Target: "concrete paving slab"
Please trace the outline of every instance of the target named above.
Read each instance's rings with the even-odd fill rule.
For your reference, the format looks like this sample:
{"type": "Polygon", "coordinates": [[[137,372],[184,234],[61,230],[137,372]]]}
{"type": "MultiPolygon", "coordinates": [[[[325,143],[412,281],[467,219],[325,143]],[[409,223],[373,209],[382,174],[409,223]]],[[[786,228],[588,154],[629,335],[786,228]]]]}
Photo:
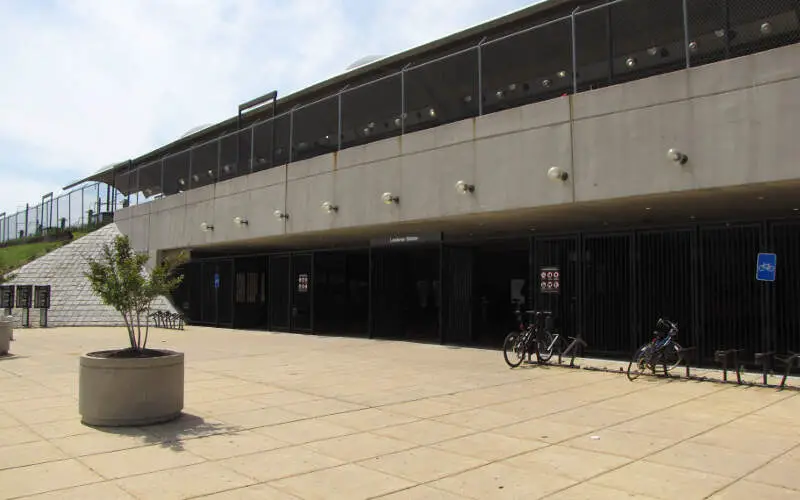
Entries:
{"type": "Polygon", "coordinates": [[[185,415],[170,423],[140,428],[104,429],[82,426],[77,413],[77,356],[87,351],[118,347],[125,338],[122,329],[66,328],[18,331],[14,347],[21,355],[0,360],[0,401],[0,498],[268,498],[387,498],[391,499],[526,498],[800,498],[796,474],[800,459],[800,392],[643,376],[632,384],[618,369],[623,363],[579,359],[580,364],[606,365],[612,372],[535,366],[509,370],[498,351],[445,347],[438,345],[188,327],[185,331],[153,330],[151,346],[172,348],[187,353],[185,415]]]}

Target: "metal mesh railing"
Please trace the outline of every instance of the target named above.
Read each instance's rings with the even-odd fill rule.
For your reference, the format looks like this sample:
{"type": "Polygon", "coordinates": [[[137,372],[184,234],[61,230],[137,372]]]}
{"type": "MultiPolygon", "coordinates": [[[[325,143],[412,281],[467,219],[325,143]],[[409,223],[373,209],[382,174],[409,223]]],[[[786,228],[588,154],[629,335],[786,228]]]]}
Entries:
{"type": "MultiPolygon", "coordinates": [[[[800,41],[800,0],[599,0],[568,14],[509,34],[479,41],[445,57],[417,64],[360,85],[348,87],[314,102],[300,105],[287,112],[131,170],[116,173],[112,183],[129,203],[140,203],[239,176],[355,146],[517,106],[749,54],[800,41]]],[[[27,234],[37,230],[35,210],[27,218],[27,234]]],[[[75,225],[74,214],[68,221],[75,225]]]]}
{"type": "Polygon", "coordinates": [[[45,195],[39,204],[29,205],[13,214],[0,213],[0,246],[37,241],[42,238],[69,231],[88,230],[102,226],[113,218],[113,212],[124,205],[136,203],[136,196],[127,200],[121,196],[119,192],[110,186],[100,183],[91,183],[55,197],[51,194],[45,195]]]}

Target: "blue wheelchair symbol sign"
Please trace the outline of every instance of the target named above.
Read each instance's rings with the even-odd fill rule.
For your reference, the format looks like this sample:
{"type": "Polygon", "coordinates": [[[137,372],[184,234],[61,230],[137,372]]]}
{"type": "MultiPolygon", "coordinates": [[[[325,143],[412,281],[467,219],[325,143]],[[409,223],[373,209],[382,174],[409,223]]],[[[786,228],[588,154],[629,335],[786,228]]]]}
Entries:
{"type": "Polygon", "coordinates": [[[215,273],[214,276],[214,287],[215,289],[219,289],[220,285],[220,277],[218,273],[215,273]]]}
{"type": "Polygon", "coordinates": [[[776,254],[768,253],[758,253],[756,279],[759,281],[768,281],[773,282],[776,278],[776,269],[777,259],[776,254]]]}

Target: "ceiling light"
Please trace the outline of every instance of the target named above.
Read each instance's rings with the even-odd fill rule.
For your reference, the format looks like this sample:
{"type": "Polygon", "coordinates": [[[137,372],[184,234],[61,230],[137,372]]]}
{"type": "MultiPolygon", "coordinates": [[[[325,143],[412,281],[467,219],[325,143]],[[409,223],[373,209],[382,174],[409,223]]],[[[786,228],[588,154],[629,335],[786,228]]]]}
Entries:
{"type": "Polygon", "coordinates": [[[192,177],[192,178],[195,182],[199,182],[200,178],[198,174],[194,174],[192,177]]]}
{"type": "Polygon", "coordinates": [[[401,118],[395,118],[394,123],[396,124],[394,125],[399,127],[401,124],[401,118]]]}
{"type": "Polygon", "coordinates": [[[550,79],[545,79],[543,80],[542,81],[542,86],[545,87],[550,87],[552,83],[550,79]]]}
{"type": "Polygon", "coordinates": [[[696,52],[698,48],[698,43],[695,41],[693,41],[689,43],[689,48],[692,52],[696,52]]]}
{"type": "Polygon", "coordinates": [[[763,200],[766,198],[763,196],[758,196],[757,199],[759,200],[763,200]]]}
{"type": "Polygon", "coordinates": [[[556,166],[554,166],[549,168],[547,172],[547,176],[550,180],[555,181],[566,181],[569,177],[567,172],[556,166]]]}
{"type": "Polygon", "coordinates": [[[369,127],[365,127],[363,130],[363,134],[365,135],[369,135],[370,133],[370,129],[369,127]]]}
{"type": "Polygon", "coordinates": [[[468,95],[463,98],[463,99],[465,103],[468,103],[472,101],[472,96],[470,95],[468,95]]]}
{"type": "Polygon", "coordinates": [[[214,227],[213,225],[206,222],[202,222],[200,225],[200,229],[204,232],[208,232],[213,231],[214,227]]]}
{"type": "Polygon", "coordinates": [[[659,51],[658,47],[652,47],[647,50],[648,54],[652,56],[656,56],[657,55],[659,51]]]}
{"type": "Polygon", "coordinates": [[[334,213],[338,211],[338,206],[328,201],[324,201],[321,205],[322,210],[328,213],[334,213]]]}
{"type": "Polygon", "coordinates": [[[289,218],[289,214],[285,213],[279,209],[276,209],[273,213],[274,217],[281,220],[285,220],[289,218]]]}
{"type": "Polygon", "coordinates": [[[697,218],[693,215],[692,214],[689,218],[692,220],[694,220],[697,218]]]}
{"type": "Polygon", "coordinates": [[[266,163],[266,159],[262,157],[257,157],[255,160],[257,164],[262,164],[266,163]]]}
{"type": "Polygon", "coordinates": [[[636,66],[637,62],[636,58],[634,57],[629,57],[628,59],[627,57],[626,63],[625,63],[628,68],[632,68],[636,66]]]}
{"type": "Polygon", "coordinates": [[[390,192],[384,192],[381,198],[383,203],[388,205],[397,204],[399,203],[399,197],[398,197],[394,195],[390,192]]]}
{"type": "Polygon", "coordinates": [[[567,74],[567,71],[563,70],[562,70],[558,72],[557,75],[560,78],[566,78],[567,74]]]}
{"type": "Polygon", "coordinates": [[[496,93],[496,97],[499,99],[502,99],[504,95],[504,92],[502,90],[498,90],[496,93]]]}
{"type": "Polygon", "coordinates": [[[716,38],[721,38],[725,37],[725,30],[723,29],[718,29],[714,31],[716,38]]]}
{"type": "Polygon", "coordinates": [[[507,86],[509,91],[513,91],[516,90],[516,85],[517,84],[513,83],[507,86]]]}
{"type": "Polygon", "coordinates": [[[227,164],[223,166],[223,171],[226,173],[230,173],[232,169],[233,165],[234,164],[227,164]]]}
{"type": "Polygon", "coordinates": [[[436,111],[432,108],[430,108],[428,112],[431,117],[434,118],[436,117],[436,111]]]}
{"type": "Polygon", "coordinates": [[[239,225],[237,226],[248,225],[248,223],[249,223],[247,219],[243,217],[237,216],[233,219],[234,224],[239,225]]]}
{"type": "Polygon", "coordinates": [[[767,22],[765,22],[760,26],[760,30],[762,34],[767,35],[771,34],[773,30],[771,23],[767,22]]]}
{"type": "Polygon", "coordinates": [[[676,149],[672,148],[667,151],[667,157],[672,161],[684,165],[688,160],[688,156],[676,149]]]}
{"type": "Polygon", "coordinates": [[[214,177],[214,171],[210,169],[207,172],[208,176],[212,178],[214,177]]]}
{"type": "Polygon", "coordinates": [[[470,193],[474,192],[475,186],[466,182],[460,179],[455,185],[457,192],[464,194],[470,193]]]}
{"type": "Polygon", "coordinates": [[[646,212],[647,211],[650,211],[651,209],[651,207],[645,207],[646,212]]]}
{"type": "Polygon", "coordinates": [[[793,208],[793,211],[797,212],[800,211],[800,208],[793,208]]]}
{"type": "Polygon", "coordinates": [[[185,179],[181,178],[179,178],[178,181],[179,185],[184,186],[186,185],[186,183],[185,179]]]}

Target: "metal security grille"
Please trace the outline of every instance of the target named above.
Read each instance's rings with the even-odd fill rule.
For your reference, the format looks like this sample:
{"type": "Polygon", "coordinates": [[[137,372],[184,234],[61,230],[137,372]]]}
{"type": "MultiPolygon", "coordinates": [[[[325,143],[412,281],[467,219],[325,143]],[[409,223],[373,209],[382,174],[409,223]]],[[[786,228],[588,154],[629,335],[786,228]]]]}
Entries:
{"type": "Polygon", "coordinates": [[[562,237],[561,238],[535,239],[532,245],[533,256],[532,260],[533,264],[529,281],[529,304],[533,309],[553,311],[556,323],[566,335],[574,335],[579,329],[579,282],[579,264],[578,237],[562,237]],[[560,270],[560,294],[544,294],[539,291],[539,269],[547,266],[557,266],[560,270]]]}
{"type": "Polygon", "coordinates": [[[397,252],[385,250],[371,250],[370,261],[370,336],[375,338],[386,337],[399,337],[403,334],[402,315],[402,295],[400,268],[397,259],[397,252]]]}
{"type": "Polygon", "coordinates": [[[685,346],[696,345],[695,330],[695,306],[698,294],[694,285],[695,264],[692,255],[693,231],[689,230],[666,232],[645,232],[637,234],[636,259],[637,286],[635,295],[637,327],[635,334],[635,345],[639,345],[649,340],[658,318],[664,317],[678,323],[680,330],[680,338],[676,341],[685,346]]]}
{"type": "Polygon", "coordinates": [[[268,274],[269,286],[268,296],[269,294],[270,329],[277,331],[288,331],[290,328],[290,305],[291,299],[289,286],[291,277],[291,257],[288,255],[274,255],[269,257],[269,270],[268,274]]]}
{"type": "Polygon", "coordinates": [[[444,341],[450,343],[469,343],[472,339],[472,306],[473,284],[473,268],[474,264],[473,249],[469,248],[444,247],[443,262],[445,266],[443,270],[443,329],[444,341]]]}
{"type": "Polygon", "coordinates": [[[292,283],[291,326],[292,331],[311,331],[313,326],[313,254],[296,254],[292,256],[292,283]]]}
{"type": "Polygon", "coordinates": [[[635,343],[632,333],[633,321],[632,295],[634,288],[631,257],[633,234],[585,236],[583,245],[584,281],[585,338],[589,345],[587,351],[598,354],[613,355],[626,355],[633,350],[635,343]]]}
{"type": "Polygon", "coordinates": [[[700,352],[706,360],[712,359],[716,349],[745,349],[741,357],[751,359],[755,352],[760,352],[765,347],[762,343],[762,319],[764,315],[760,285],[755,279],[755,260],[760,248],[761,225],[743,225],[705,228],[700,229],[700,251],[701,263],[699,277],[699,289],[701,296],[701,329],[699,341],[700,352]]]}
{"type": "Polygon", "coordinates": [[[774,318],[772,325],[775,340],[772,347],[778,354],[786,354],[790,351],[795,352],[800,352],[800,221],[775,223],[771,228],[771,250],[778,255],[776,283],[764,285],[772,289],[771,301],[774,318]]]}

